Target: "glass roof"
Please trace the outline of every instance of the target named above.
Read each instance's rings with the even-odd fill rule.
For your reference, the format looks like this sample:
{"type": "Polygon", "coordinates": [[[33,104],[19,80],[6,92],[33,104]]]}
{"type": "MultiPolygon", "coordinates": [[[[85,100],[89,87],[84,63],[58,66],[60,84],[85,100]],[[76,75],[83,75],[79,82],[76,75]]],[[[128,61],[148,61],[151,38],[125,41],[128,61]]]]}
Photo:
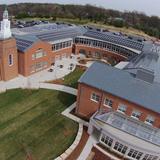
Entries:
{"type": "Polygon", "coordinates": [[[145,140],[152,143],[160,146],[160,129],[153,128],[153,127],[143,123],[135,119],[131,118],[121,114],[122,113],[112,112],[108,112],[110,113],[98,114],[93,118],[99,120],[114,127],[124,131],[130,134],[145,140]]]}

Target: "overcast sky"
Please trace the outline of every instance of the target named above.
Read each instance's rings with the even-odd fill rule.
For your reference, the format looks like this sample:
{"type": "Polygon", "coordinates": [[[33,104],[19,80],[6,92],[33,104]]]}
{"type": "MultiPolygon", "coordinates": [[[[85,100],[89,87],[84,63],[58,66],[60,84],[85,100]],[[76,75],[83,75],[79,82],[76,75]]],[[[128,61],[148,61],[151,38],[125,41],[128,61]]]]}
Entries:
{"type": "Polygon", "coordinates": [[[70,3],[75,4],[92,4],[98,6],[105,7],[105,8],[121,10],[122,11],[127,10],[131,11],[136,10],[142,12],[144,12],[149,15],[155,15],[160,16],[160,0],[0,0],[0,4],[7,4],[23,2],[40,2],[45,3],[43,2],[54,3],[61,3],[66,4],[70,3]]]}

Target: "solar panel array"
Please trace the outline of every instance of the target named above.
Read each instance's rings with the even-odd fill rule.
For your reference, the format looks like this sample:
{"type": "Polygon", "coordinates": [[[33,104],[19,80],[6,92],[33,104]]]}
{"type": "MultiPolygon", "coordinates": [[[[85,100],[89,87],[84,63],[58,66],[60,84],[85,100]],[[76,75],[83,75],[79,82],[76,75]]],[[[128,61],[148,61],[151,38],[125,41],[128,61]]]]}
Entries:
{"type": "Polygon", "coordinates": [[[80,27],[73,26],[75,27],[70,27],[62,29],[61,29],[54,31],[42,33],[36,35],[40,40],[45,41],[53,41],[62,39],[71,38],[76,38],[74,37],[79,36],[83,34],[84,30],[80,27]]]}
{"type": "Polygon", "coordinates": [[[143,46],[143,43],[141,42],[137,42],[139,41],[132,40],[126,37],[122,36],[114,35],[109,32],[101,32],[93,30],[89,30],[83,35],[90,37],[102,40],[107,41],[121,45],[131,48],[139,50],[142,50],[143,46]]]}
{"type": "Polygon", "coordinates": [[[31,41],[22,39],[16,38],[17,47],[19,51],[23,52],[33,44],[35,42],[31,41]]]}
{"type": "Polygon", "coordinates": [[[157,132],[159,131],[153,129],[153,128],[149,126],[143,125],[142,124],[132,120],[133,119],[128,119],[125,117],[117,113],[108,113],[106,114],[100,115],[96,115],[96,117],[95,118],[99,120],[104,122],[105,123],[110,124],[110,125],[126,132],[140,138],[153,143],[160,146],[160,132],[157,132]]]}

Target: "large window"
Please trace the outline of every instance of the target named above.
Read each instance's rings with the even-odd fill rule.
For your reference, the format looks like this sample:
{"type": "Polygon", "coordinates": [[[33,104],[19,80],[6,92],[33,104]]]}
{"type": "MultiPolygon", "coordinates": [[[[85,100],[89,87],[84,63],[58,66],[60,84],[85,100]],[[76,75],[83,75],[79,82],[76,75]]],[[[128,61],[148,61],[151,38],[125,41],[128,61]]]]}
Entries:
{"type": "Polygon", "coordinates": [[[71,40],[69,41],[59,43],[53,44],[52,49],[54,51],[60,50],[64,48],[67,48],[72,46],[72,41],[71,40]]]}
{"type": "Polygon", "coordinates": [[[111,99],[107,98],[105,98],[104,103],[104,105],[110,108],[114,107],[113,106],[113,101],[111,99]]]}
{"type": "Polygon", "coordinates": [[[8,58],[8,62],[9,66],[13,65],[13,54],[9,54],[8,58]]]}
{"type": "Polygon", "coordinates": [[[43,57],[47,55],[46,52],[41,49],[40,49],[35,52],[37,53],[32,54],[32,60],[33,60],[43,57]]]}
{"type": "Polygon", "coordinates": [[[153,124],[155,120],[156,119],[152,116],[148,115],[145,121],[145,123],[152,125],[153,125],[153,124]]]}
{"type": "Polygon", "coordinates": [[[112,143],[113,143],[113,139],[103,134],[102,135],[102,136],[100,140],[102,143],[103,144],[107,146],[107,147],[111,147],[112,143]]]}
{"type": "Polygon", "coordinates": [[[94,93],[92,93],[91,96],[91,100],[95,102],[99,102],[100,98],[100,96],[98,94],[94,93]]]}
{"type": "Polygon", "coordinates": [[[39,71],[46,68],[48,64],[48,63],[44,61],[45,62],[39,62],[35,64],[30,67],[30,73],[32,73],[38,71],[39,71]]]}
{"type": "Polygon", "coordinates": [[[119,46],[109,43],[96,40],[84,38],[78,38],[78,37],[75,39],[75,43],[80,44],[84,44],[89,46],[93,46],[93,47],[106,49],[106,50],[115,52],[121,55],[128,57],[132,57],[135,53],[131,51],[128,49],[123,48],[119,46]]]}
{"type": "Polygon", "coordinates": [[[118,142],[116,142],[114,146],[114,150],[115,150],[123,154],[125,154],[127,150],[128,147],[123,145],[124,144],[122,144],[118,142]]]}
{"type": "Polygon", "coordinates": [[[142,152],[137,151],[133,149],[130,149],[129,154],[128,152],[128,157],[130,157],[136,159],[136,160],[140,160],[140,159],[143,154],[142,152]]]}
{"type": "Polygon", "coordinates": [[[141,114],[142,113],[136,110],[135,109],[132,113],[131,117],[138,119],[140,118],[141,114]]]}
{"type": "Polygon", "coordinates": [[[127,108],[127,106],[123,104],[119,104],[117,111],[122,112],[120,113],[125,113],[127,108]]]}
{"type": "Polygon", "coordinates": [[[153,156],[153,155],[146,154],[142,160],[157,160],[159,158],[157,156],[153,156]]]}

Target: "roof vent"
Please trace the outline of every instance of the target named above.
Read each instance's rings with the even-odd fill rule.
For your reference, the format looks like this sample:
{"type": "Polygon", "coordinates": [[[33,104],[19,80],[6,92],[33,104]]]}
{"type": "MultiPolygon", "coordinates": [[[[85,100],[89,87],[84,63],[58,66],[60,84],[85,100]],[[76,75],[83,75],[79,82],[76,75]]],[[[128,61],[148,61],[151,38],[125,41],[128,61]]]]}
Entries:
{"type": "Polygon", "coordinates": [[[143,68],[141,68],[137,70],[136,77],[138,79],[140,79],[147,82],[152,83],[153,83],[154,79],[155,75],[154,77],[154,72],[143,68]]]}

